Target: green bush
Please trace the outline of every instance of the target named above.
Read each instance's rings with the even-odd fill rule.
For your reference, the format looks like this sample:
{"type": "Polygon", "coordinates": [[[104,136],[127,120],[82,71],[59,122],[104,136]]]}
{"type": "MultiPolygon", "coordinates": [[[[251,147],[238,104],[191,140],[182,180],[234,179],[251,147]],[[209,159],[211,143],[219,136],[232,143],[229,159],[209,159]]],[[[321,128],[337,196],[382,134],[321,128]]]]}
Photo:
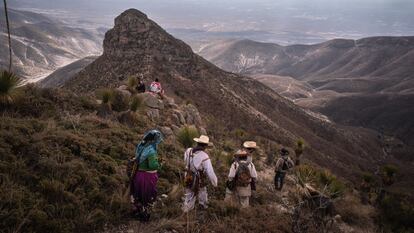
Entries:
{"type": "Polygon", "coordinates": [[[130,103],[129,97],[125,96],[122,92],[115,90],[113,93],[112,109],[119,112],[124,111],[129,109],[130,105],[129,103],[130,103]]]}
{"type": "Polygon", "coordinates": [[[305,187],[305,184],[310,184],[320,192],[332,198],[336,198],[344,194],[345,190],[345,186],[337,177],[327,170],[323,169],[316,168],[309,165],[300,165],[295,168],[294,177],[298,184],[305,187]]]}
{"type": "Polygon", "coordinates": [[[114,90],[110,89],[100,89],[102,90],[98,90],[97,93],[98,99],[100,99],[101,100],[103,104],[112,104],[112,103],[114,99],[114,90]]]}
{"type": "Polygon", "coordinates": [[[127,85],[129,90],[131,91],[135,91],[136,86],[138,85],[138,81],[137,77],[133,76],[129,76],[127,80],[127,85]]]}
{"type": "Polygon", "coordinates": [[[143,101],[141,97],[136,96],[132,98],[130,104],[130,109],[132,112],[136,112],[142,105],[143,101]]]}
{"type": "Polygon", "coordinates": [[[183,126],[178,133],[177,138],[178,142],[185,148],[188,148],[194,145],[194,140],[193,139],[199,136],[199,133],[197,129],[193,126],[183,126]]]}
{"type": "Polygon", "coordinates": [[[414,206],[412,202],[408,196],[397,194],[388,193],[385,197],[380,204],[380,209],[381,211],[379,221],[385,229],[386,231],[397,232],[413,232],[414,226],[414,206]]]}

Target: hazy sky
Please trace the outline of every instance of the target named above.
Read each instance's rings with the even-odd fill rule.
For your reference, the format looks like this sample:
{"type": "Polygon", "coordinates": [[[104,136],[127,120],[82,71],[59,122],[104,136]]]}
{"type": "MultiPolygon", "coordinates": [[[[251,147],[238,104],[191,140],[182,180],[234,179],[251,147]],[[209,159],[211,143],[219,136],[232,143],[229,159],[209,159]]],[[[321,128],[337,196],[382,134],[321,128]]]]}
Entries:
{"type": "Polygon", "coordinates": [[[271,34],[258,40],[268,41],[274,38],[279,38],[274,40],[284,43],[294,43],[296,38],[303,38],[304,43],[339,37],[350,38],[357,38],[381,35],[414,35],[414,0],[248,0],[153,0],[149,1],[131,0],[15,0],[10,3],[13,7],[42,11],[63,19],[71,23],[83,23],[90,20],[96,26],[112,26],[113,18],[127,8],[136,8],[142,11],[162,26],[168,29],[194,29],[217,33],[227,32],[258,31],[271,34]]]}

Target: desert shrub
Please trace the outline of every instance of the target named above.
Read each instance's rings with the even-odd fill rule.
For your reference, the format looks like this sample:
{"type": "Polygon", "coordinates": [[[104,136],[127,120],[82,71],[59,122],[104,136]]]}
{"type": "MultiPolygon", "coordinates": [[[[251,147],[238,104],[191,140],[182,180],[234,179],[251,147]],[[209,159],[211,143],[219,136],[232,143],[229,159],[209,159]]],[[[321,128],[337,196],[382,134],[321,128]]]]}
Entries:
{"type": "Polygon", "coordinates": [[[135,91],[136,86],[138,85],[138,81],[137,77],[133,76],[129,76],[127,80],[127,84],[129,91],[135,91]]]}
{"type": "Polygon", "coordinates": [[[123,111],[128,110],[129,106],[129,97],[123,94],[122,92],[115,90],[114,93],[114,95],[112,103],[112,109],[119,112],[123,111]]]}
{"type": "Polygon", "coordinates": [[[381,174],[383,182],[386,185],[392,185],[395,181],[396,176],[398,172],[398,168],[396,166],[389,164],[384,166],[381,169],[381,174]]]}
{"type": "Polygon", "coordinates": [[[375,178],[373,174],[367,172],[363,172],[361,176],[362,176],[362,180],[368,184],[370,184],[374,182],[375,182],[375,178]]]}
{"type": "Polygon", "coordinates": [[[114,90],[110,89],[102,89],[98,90],[96,94],[97,94],[98,99],[100,99],[101,100],[103,104],[112,104],[112,103],[114,100],[115,94],[114,90]]]}
{"type": "Polygon", "coordinates": [[[138,135],[117,124],[102,127],[100,119],[82,118],[78,119],[81,126],[76,131],[71,128],[66,128],[58,117],[53,129],[49,130],[47,126],[51,120],[25,119],[2,117],[0,123],[0,179],[0,230],[7,232],[12,232],[17,230],[22,223],[21,231],[28,232],[87,232],[99,229],[106,223],[117,222],[121,221],[129,206],[128,200],[124,198],[123,191],[125,187],[126,179],[119,167],[134,149],[134,142],[138,135]]]}
{"type": "Polygon", "coordinates": [[[414,226],[414,206],[409,196],[404,195],[400,194],[387,193],[380,203],[380,214],[379,221],[384,229],[387,231],[396,232],[413,232],[414,226]]]}
{"type": "Polygon", "coordinates": [[[136,112],[142,105],[143,101],[141,97],[136,96],[132,98],[130,104],[130,109],[132,112],[136,112]]]}
{"type": "Polygon", "coordinates": [[[373,224],[373,220],[375,216],[375,209],[368,205],[363,205],[359,199],[355,196],[350,194],[346,194],[343,198],[338,199],[335,203],[335,208],[336,212],[340,215],[343,221],[347,223],[352,225],[356,225],[362,227],[367,227],[373,224]]]}
{"type": "Polygon", "coordinates": [[[185,148],[189,148],[189,147],[193,146],[194,142],[193,140],[194,138],[199,136],[199,133],[197,129],[193,126],[183,126],[178,133],[177,138],[178,142],[185,148]]]}
{"type": "Polygon", "coordinates": [[[337,177],[327,170],[323,169],[316,168],[312,166],[308,165],[300,165],[295,168],[294,175],[296,181],[299,185],[304,186],[307,184],[313,185],[317,190],[326,195],[332,198],[336,198],[342,195],[345,191],[345,186],[337,177]]]}
{"type": "Polygon", "coordinates": [[[5,70],[1,72],[0,77],[0,104],[5,105],[11,104],[11,103],[15,102],[18,95],[18,87],[21,83],[21,79],[19,78],[14,74],[5,70]]]}

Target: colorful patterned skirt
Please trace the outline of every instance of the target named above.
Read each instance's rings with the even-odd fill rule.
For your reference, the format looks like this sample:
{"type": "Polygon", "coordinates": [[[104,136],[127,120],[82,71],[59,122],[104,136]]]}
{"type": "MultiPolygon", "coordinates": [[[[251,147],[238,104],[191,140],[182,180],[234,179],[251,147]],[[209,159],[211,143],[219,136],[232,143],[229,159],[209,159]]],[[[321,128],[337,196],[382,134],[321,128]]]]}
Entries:
{"type": "Polygon", "coordinates": [[[135,202],[134,204],[137,209],[147,208],[156,200],[157,194],[157,187],[158,175],[155,171],[154,173],[142,171],[137,171],[134,177],[131,189],[135,202]]]}

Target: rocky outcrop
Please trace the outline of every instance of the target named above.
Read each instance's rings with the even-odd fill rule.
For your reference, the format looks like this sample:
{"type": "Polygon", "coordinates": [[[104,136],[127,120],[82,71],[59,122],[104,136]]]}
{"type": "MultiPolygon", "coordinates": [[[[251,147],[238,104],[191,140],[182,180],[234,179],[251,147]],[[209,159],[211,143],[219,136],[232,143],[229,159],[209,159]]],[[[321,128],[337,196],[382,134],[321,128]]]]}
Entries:
{"type": "Polygon", "coordinates": [[[157,109],[161,110],[165,108],[164,103],[164,101],[160,99],[157,95],[147,92],[146,93],[138,94],[137,96],[141,98],[142,98],[143,102],[146,106],[150,108],[157,109]]]}

